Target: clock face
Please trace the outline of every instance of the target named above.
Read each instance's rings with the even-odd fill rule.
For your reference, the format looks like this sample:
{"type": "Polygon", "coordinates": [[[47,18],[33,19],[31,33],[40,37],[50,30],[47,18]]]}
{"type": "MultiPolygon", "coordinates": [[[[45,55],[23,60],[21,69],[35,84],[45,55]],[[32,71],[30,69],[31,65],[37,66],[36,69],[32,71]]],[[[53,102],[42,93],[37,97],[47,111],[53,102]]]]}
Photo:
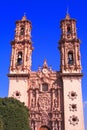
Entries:
{"type": "Polygon", "coordinates": [[[43,73],[47,73],[47,69],[44,68],[42,71],[43,73]]]}

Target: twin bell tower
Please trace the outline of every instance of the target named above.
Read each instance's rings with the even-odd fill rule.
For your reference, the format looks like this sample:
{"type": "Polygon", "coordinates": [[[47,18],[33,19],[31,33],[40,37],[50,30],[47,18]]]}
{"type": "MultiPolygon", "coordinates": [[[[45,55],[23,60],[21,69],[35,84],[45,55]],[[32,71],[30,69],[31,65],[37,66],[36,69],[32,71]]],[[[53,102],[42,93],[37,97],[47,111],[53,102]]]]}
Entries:
{"type": "Polygon", "coordinates": [[[69,14],[67,14],[65,18],[60,22],[61,34],[59,42],[60,60],[60,70],[58,71],[54,71],[50,68],[45,60],[42,66],[36,71],[31,70],[32,62],[32,54],[33,48],[31,38],[31,28],[32,30],[31,22],[27,19],[25,15],[23,16],[21,20],[16,21],[16,25],[15,34],[14,40],[11,42],[12,50],[11,57],[9,75],[8,73],[9,81],[9,97],[13,97],[25,103],[29,110],[30,115],[29,122],[31,129],[32,130],[84,130],[83,110],[82,99],[82,93],[81,86],[82,74],[81,70],[82,66],[81,67],[80,45],[80,40],[77,36],[76,21],[75,19],[71,18],[69,14]]]}

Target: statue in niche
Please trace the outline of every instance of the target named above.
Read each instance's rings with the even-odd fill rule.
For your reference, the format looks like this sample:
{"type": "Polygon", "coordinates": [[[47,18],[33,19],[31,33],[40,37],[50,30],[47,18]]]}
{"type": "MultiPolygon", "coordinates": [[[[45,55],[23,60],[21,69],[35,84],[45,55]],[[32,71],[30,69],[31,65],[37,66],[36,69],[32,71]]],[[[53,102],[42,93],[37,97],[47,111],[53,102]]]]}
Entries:
{"type": "Polygon", "coordinates": [[[55,125],[55,130],[58,130],[58,125],[56,120],[55,125]]]}
{"type": "Polygon", "coordinates": [[[31,101],[31,107],[34,108],[35,106],[35,101],[34,97],[31,101]]]}
{"type": "Polygon", "coordinates": [[[32,120],[31,126],[32,130],[34,130],[34,122],[32,120]]]}
{"type": "Polygon", "coordinates": [[[47,124],[48,120],[48,114],[45,112],[43,112],[42,117],[42,122],[45,126],[47,124]]]}
{"type": "Polygon", "coordinates": [[[57,108],[57,99],[55,97],[54,102],[54,107],[57,108]]]}

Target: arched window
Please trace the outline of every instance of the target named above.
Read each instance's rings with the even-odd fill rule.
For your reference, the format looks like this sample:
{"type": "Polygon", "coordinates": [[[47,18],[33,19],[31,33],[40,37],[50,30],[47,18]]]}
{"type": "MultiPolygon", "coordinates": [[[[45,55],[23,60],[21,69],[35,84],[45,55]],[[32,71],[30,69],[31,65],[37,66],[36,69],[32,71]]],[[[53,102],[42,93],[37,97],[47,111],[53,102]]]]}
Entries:
{"type": "Polygon", "coordinates": [[[25,30],[23,26],[20,31],[20,35],[24,35],[25,30]]]}
{"type": "Polygon", "coordinates": [[[42,91],[48,91],[48,85],[49,84],[46,83],[42,84],[42,91]]]}
{"type": "Polygon", "coordinates": [[[21,65],[22,63],[22,52],[18,52],[17,63],[17,65],[21,65]]]}
{"type": "Polygon", "coordinates": [[[74,62],[73,57],[73,52],[69,52],[68,55],[68,64],[73,65],[74,62]]]}

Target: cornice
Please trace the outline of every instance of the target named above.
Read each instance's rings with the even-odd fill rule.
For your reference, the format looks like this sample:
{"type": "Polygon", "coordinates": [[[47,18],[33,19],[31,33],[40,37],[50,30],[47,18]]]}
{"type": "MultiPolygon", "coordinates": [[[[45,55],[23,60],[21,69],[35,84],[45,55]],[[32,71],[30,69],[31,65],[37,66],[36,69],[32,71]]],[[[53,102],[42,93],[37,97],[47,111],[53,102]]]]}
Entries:
{"type": "Polygon", "coordinates": [[[31,74],[7,74],[8,77],[28,77],[29,79],[30,75],[31,74]]]}
{"type": "Polygon", "coordinates": [[[66,38],[63,39],[61,38],[58,43],[60,44],[63,43],[67,42],[70,43],[68,42],[75,43],[73,42],[81,43],[80,39],[76,38],[78,39],[64,39],[66,38]]]}
{"type": "Polygon", "coordinates": [[[83,73],[60,73],[60,76],[63,77],[83,77],[83,73]]]}

